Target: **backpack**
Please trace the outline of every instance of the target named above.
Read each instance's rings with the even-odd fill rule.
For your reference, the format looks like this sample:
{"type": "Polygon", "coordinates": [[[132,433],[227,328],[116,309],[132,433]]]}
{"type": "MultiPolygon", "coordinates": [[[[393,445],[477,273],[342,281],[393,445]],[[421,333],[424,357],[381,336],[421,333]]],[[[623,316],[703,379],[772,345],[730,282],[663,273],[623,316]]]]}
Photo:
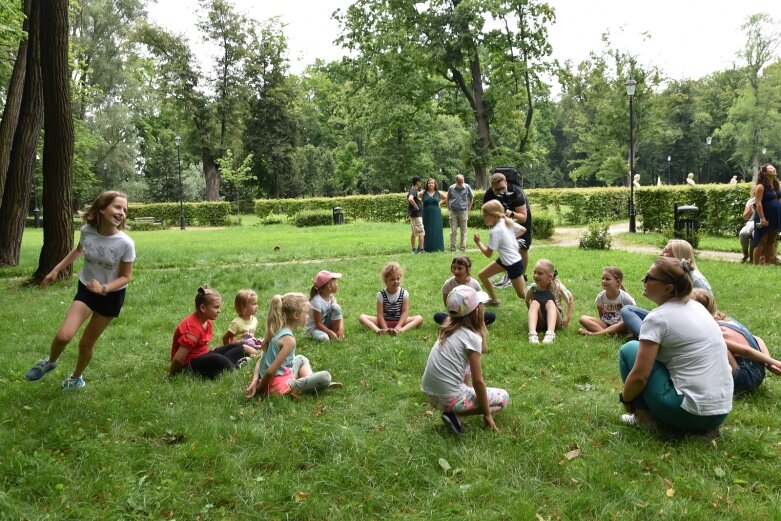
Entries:
{"type": "Polygon", "coordinates": [[[502,166],[496,167],[492,170],[492,173],[500,173],[504,175],[507,181],[509,191],[515,191],[515,187],[516,188],[523,190],[523,179],[520,173],[513,167],[509,167],[502,166]]]}

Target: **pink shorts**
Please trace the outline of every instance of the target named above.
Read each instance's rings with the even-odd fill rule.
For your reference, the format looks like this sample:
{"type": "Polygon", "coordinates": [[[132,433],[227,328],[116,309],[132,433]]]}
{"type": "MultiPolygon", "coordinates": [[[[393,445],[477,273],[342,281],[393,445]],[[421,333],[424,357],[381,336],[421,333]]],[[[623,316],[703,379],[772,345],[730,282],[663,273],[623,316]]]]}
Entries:
{"type": "Polygon", "coordinates": [[[287,367],[282,367],[283,375],[275,375],[271,380],[266,389],[264,390],[267,395],[274,394],[288,394],[291,390],[291,385],[294,380],[294,376],[291,368],[287,367]]]}
{"type": "Polygon", "coordinates": [[[399,323],[399,321],[397,320],[386,320],[386,325],[387,323],[388,328],[392,329],[396,327],[399,323]]]}

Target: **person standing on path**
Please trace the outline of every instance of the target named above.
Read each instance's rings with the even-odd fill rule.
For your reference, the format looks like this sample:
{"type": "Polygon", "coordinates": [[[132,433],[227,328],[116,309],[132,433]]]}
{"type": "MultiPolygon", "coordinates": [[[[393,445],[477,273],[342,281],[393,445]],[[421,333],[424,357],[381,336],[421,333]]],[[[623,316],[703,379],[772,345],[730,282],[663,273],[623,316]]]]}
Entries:
{"type": "Polygon", "coordinates": [[[410,219],[411,233],[411,245],[412,253],[420,253],[424,251],[425,237],[425,230],[423,226],[423,222],[421,216],[422,203],[418,196],[421,178],[418,176],[412,177],[412,185],[408,192],[407,203],[408,201],[408,215],[410,219]],[[416,248],[416,238],[418,239],[416,248]]]}
{"type": "Polygon", "coordinates": [[[466,248],[466,240],[468,217],[468,213],[472,207],[474,197],[470,185],[466,184],[463,175],[459,174],[455,178],[455,183],[448,188],[447,195],[447,201],[449,212],[450,234],[450,251],[456,251],[456,238],[458,229],[460,229],[460,240],[459,245],[460,251],[464,252],[466,248]]]}

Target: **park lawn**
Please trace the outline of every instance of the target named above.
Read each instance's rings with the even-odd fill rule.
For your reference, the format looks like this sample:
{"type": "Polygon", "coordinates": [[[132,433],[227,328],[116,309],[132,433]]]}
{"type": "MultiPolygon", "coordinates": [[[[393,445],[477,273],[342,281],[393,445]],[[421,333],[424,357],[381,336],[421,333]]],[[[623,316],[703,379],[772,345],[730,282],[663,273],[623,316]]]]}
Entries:
{"type": "MultiPolygon", "coordinates": [[[[779,515],[781,428],[777,413],[781,386],[772,374],[754,396],[738,398],[718,440],[680,439],[624,426],[619,421],[617,354],[621,339],[578,337],[576,318],[593,312],[601,270],[608,264],[623,268],[626,287],[642,307],[651,305],[641,294],[641,280],[654,255],[579,250],[535,243],[531,259],[551,258],[575,299],[575,319],[551,347],[527,345],[525,308],[510,289],[504,289],[483,362],[486,384],[508,389],[512,402],[497,418],[498,434],[482,430],[479,417],[467,419],[465,436],[451,436],[425,403],[419,386],[428,353],[437,335],[431,315],[443,307],[439,288],[449,274],[450,253],[409,255],[407,225],[353,223],[344,226],[301,229],[285,226],[174,230],[134,233],[139,258],[122,315],[100,339],[82,391],[63,394],[59,383],[73,367],[77,348],[69,345],[56,372],[33,384],[22,378],[31,364],[48,352],[48,345],[74,294],[75,279],[43,290],[23,286],[23,277],[33,272],[42,237],[26,232],[20,268],[0,270],[0,291],[5,304],[0,330],[5,343],[0,392],[4,412],[0,430],[0,519],[358,519],[376,517],[399,519],[772,519],[779,515]],[[288,291],[309,292],[312,278],[320,268],[344,273],[337,296],[346,313],[347,337],[343,343],[317,344],[298,333],[298,352],[309,356],[315,370],[328,369],[345,389],[296,401],[285,398],[245,401],[242,394],[251,370],[246,367],[211,383],[183,375],[166,378],[172,330],[191,311],[196,288],[205,281],[224,293],[223,313],[215,323],[215,337],[221,337],[233,315],[232,300],[236,289],[252,286],[259,294],[261,324],[271,295],[288,291]],[[378,337],[357,325],[358,313],[374,313],[380,268],[391,259],[405,267],[404,287],[410,291],[412,312],[424,315],[424,326],[400,337],[378,337]]],[[[720,306],[762,337],[776,353],[781,335],[765,306],[757,310],[757,296],[772,307],[779,299],[774,270],[704,259],[698,264],[715,289],[720,306]]],[[[489,260],[471,248],[475,274],[489,260]]]]}
{"type": "MultiPolygon", "coordinates": [[[[741,253],[741,248],[737,235],[733,237],[719,236],[700,234],[698,248],[701,250],[741,253]]],[[[646,246],[652,246],[662,248],[669,238],[669,235],[659,232],[646,232],[630,233],[626,232],[617,234],[615,237],[623,243],[646,246]]]]}

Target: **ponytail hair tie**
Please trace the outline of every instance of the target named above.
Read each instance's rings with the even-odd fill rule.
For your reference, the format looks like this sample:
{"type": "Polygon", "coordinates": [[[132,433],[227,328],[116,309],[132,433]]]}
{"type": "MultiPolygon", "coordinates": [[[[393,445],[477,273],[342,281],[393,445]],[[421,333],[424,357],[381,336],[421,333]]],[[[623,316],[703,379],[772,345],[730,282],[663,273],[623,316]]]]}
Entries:
{"type": "Polygon", "coordinates": [[[555,279],[558,275],[558,271],[554,269],[553,271],[553,275],[555,279]]]}
{"type": "Polygon", "coordinates": [[[687,259],[682,259],[680,260],[681,266],[687,274],[691,274],[692,270],[690,261],[687,259]]]}

